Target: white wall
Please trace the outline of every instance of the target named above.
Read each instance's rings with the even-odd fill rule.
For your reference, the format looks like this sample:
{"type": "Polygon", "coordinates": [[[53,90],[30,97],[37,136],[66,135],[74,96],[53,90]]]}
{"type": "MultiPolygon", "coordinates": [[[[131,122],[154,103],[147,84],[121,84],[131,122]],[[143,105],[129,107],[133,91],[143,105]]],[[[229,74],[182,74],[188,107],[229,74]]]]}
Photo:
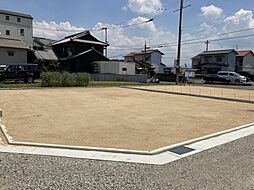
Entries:
{"type": "MultiPolygon", "coordinates": [[[[158,52],[154,52],[150,54],[147,54],[146,58],[151,58],[147,60],[146,59],[146,63],[148,63],[152,65],[155,69],[154,68],[155,73],[164,73],[164,68],[165,68],[162,64],[161,66],[162,61],[162,57],[161,53],[158,52]]],[[[139,55],[139,54],[134,56],[135,61],[141,62],[144,61],[145,58],[144,55],[139,55]]],[[[133,58],[134,57],[125,57],[125,61],[134,61],[133,58]]]]}
{"type": "Polygon", "coordinates": [[[99,74],[100,73],[109,73],[116,74],[131,75],[135,75],[135,63],[133,62],[115,61],[100,61],[96,62],[98,65],[99,74]]]}
{"type": "Polygon", "coordinates": [[[0,37],[10,38],[15,39],[20,39],[29,47],[33,45],[33,39],[32,18],[28,18],[19,16],[15,16],[11,15],[5,14],[0,13],[0,37]],[[20,31],[22,29],[24,29],[24,36],[21,36],[20,31]],[[10,35],[6,35],[6,30],[10,30],[10,35]],[[11,18],[9,19],[11,20],[7,21],[6,18],[7,15],[11,18]],[[21,18],[21,22],[17,22],[17,18],[21,18]]]}
{"type": "Polygon", "coordinates": [[[151,63],[153,64],[157,64],[158,65],[162,63],[162,57],[160,53],[158,52],[153,52],[151,55],[151,63]]]}
{"type": "Polygon", "coordinates": [[[235,71],[236,56],[237,55],[233,52],[229,53],[227,56],[228,70],[229,71],[235,71]]]}
{"type": "Polygon", "coordinates": [[[243,71],[250,73],[250,74],[254,74],[254,55],[251,53],[248,54],[248,55],[244,57],[243,62],[243,71]]]}
{"type": "Polygon", "coordinates": [[[0,46],[0,55],[1,61],[0,59],[0,64],[4,64],[21,63],[27,63],[27,50],[21,49],[5,48],[1,48],[0,46]],[[10,51],[14,52],[14,56],[8,56],[8,51],[10,51]]]}

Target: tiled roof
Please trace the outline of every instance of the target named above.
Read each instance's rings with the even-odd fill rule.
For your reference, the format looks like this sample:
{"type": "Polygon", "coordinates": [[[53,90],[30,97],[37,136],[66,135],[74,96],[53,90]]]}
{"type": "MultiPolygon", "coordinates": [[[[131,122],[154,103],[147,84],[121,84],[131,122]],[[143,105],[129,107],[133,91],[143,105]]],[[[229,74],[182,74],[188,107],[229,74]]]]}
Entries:
{"type": "Polygon", "coordinates": [[[198,55],[209,55],[224,54],[229,54],[227,53],[235,52],[235,50],[233,49],[230,49],[226,50],[217,50],[209,51],[205,51],[198,55]]]}
{"type": "Polygon", "coordinates": [[[110,60],[98,51],[93,48],[92,48],[88,50],[80,53],[76,55],[70,56],[72,57],[61,58],[61,60],[67,60],[71,59],[76,58],[89,53],[92,52],[102,57],[106,60],[110,60]]]}
{"type": "Polygon", "coordinates": [[[73,41],[71,42],[77,42],[86,44],[90,44],[104,46],[108,46],[108,44],[104,42],[98,40],[94,37],[91,35],[89,31],[85,31],[77,34],[74,34],[70,36],[65,37],[64,39],[57,41],[51,44],[48,45],[50,46],[54,46],[56,45],[65,43],[73,41]],[[88,35],[92,36],[92,41],[91,39],[87,40],[86,39],[82,39],[82,37],[86,37],[84,36],[88,35]]]}
{"type": "Polygon", "coordinates": [[[246,50],[242,51],[237,51],[238,54],[237,57],[243,57],[249,54],[249,53],[253,53],[252,52],[251,50],[246,50]]]}
{"type": "Polygon", "coordinates": [[[17,39],[1,38],[0,36],[0,47],[10,48],[23,49],[29,49],[25,44],[24,42],[18,39],[17,39]]]}
{"type": "Polygon", "coordinates": [[[52,49],[45,49],[43,50],[34,50],[34,53],[37,59],[44,60],[58,60],[57,56],[56,55],[52,49]]]}
{"type": "Polygon", "coordinates": [[[155,52],[159,52],[160,54],[164,55],[161,51],[157,50],[148,50],[145,52],[146,51],[136,52],[132,52],[126,55],[125,57],[131,57],[137,55],[144,55],[146,53],[147,54],[151,54],[155,52]]]}

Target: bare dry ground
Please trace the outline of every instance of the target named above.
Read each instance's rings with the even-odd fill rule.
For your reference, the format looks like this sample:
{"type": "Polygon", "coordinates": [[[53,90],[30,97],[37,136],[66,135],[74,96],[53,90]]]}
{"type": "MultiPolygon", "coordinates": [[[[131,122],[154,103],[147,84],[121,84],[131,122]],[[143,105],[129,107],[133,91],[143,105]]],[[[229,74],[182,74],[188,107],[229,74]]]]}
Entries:
{"type": "Polygon", "coordinates": [[[21,141],[43,143],[110,148],[115,148],[141,150],[150,150],[177,143],[235,127],[254,122],[254,105],[241,103],[193,97],[154,93],[118,88],[67,88],[65,89],[48,89],[26,90],[4,90],[0,91],[0,109],[2,109],[4,115],[3,122],[9,131],[15,141],[21,141]]]}

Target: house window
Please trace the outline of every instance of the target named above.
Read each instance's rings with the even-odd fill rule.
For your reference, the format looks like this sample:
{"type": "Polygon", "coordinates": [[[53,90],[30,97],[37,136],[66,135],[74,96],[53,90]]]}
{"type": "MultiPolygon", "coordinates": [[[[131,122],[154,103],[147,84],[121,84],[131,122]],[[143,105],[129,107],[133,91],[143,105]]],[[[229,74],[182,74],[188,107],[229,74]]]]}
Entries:
{"type": "Polygon", "coordinates": [[[9,18],[11,17],[7,16],[4,18],[8,21],[11,19],[9,18]]]}
{"type": "Polygon", "coordinates": [[[147,58],[146,56],[146,61],[148,61],[148,63],[151,59],[151,57],[149,55],[147,58]]]}
{"type": "Polygon", "coordinates": [[[21,22],[21,18],[18,17],[17,20],[17,22],[21,22]]]}
{"type": "Polygon", "coordinates": [[[222,62],[222,57],[216,57],[216,62],[222,62]]]}
{"type": "Polygon", "coordinates": [[[122,68],[122,71],[127,71],[127,68],[122,68]]]}
{"type": "Polygon", "coordinates": [[[14,57],[12,56],[14,56],[14,52],[12,51],[8,51],[8,56],[14,57]]]}
{"type": "Polygon", "coordinates": [[[6,30],[6,35],[10,35],[10,30],[6,30]]]}
{"type": "Polygon", "coordinates": [[[24,36],[24,29],[20,29],[20,36],[24,36]]]}

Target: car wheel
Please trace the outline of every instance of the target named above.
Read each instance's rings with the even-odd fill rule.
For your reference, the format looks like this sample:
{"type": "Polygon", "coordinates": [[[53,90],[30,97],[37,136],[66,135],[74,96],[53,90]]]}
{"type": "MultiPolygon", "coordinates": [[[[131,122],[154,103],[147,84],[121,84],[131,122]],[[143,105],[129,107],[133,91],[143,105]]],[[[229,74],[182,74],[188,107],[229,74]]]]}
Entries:
{"type": "Polygon", "coordinates": [[[30,84],[34,82],[34,81],[33,77],[28,77],[26,80],[26,82],[30,84]]]}

